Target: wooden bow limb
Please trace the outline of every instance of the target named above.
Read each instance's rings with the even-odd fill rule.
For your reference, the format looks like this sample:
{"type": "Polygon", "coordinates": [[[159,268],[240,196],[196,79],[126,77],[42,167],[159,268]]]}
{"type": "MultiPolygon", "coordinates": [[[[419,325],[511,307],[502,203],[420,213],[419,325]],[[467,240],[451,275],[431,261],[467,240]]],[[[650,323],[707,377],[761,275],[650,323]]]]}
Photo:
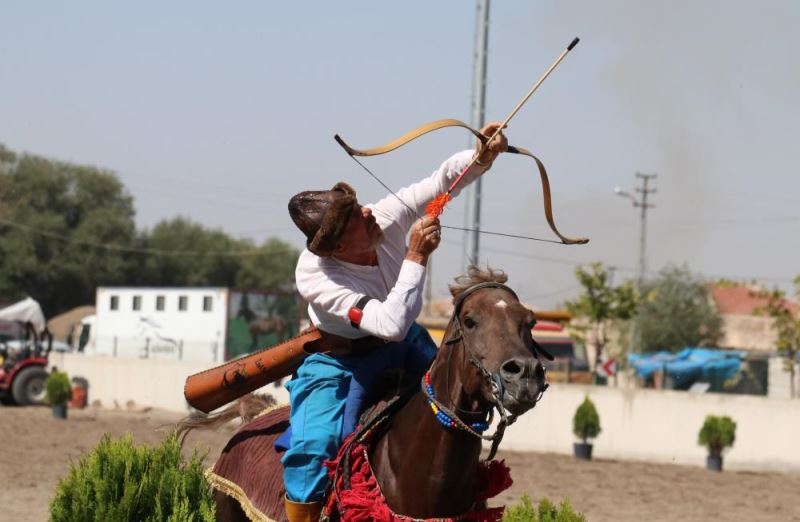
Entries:
{"type": "MultiPolygon", "coordinates": [[[[351,157],[359,156],[365,157],[383,154],[393,151],[414,140],[428,133],[448,127],[459,127],[468,130],[484,145],[491,139],[460,120],[452,119],[441,119],[421,126],[382,146],[361,150],[350,147],[339,135],[335,135],[335,139],[351,157]]],[[[507,152],[527,156],[534,160],[539,171],[543,192],[543,201],[545,217],[551,229],[563,244],[588,244],[589,238],[570,238],[561,234],[556,227],[553,214],[551,190],[548,175],[542,162],[525,148],[509,146],[507,152]]]]}
{"type": "Polygon", "coordinates": [[[449,127],[461,127],[471,132],[481,143],[485,145],[489,138],[460,120],[452,119],[441,119],[423,125],[382,146],[361,150],[355,149],[351,147],[337,134],[333,137],[344,149],[351,156],[358,156],[365,157],[384,154],[392,151],[424,135],[434,131],[449,127]]]}
{"type": "Polygon", "coordinates": [[[515,147],[509,146],[508,152],[523,155],[532,158],[535,162],[539,171],[543,193],[544,210],[546,219],[551,229],[561,240],[565,244],[585,244],[589,242],[589,238],[569,238],[561,234],[556,227],[553,215],[551,192],[549,180],[546,170],[541,160],[526,149],[519,147],[515,147]]]}

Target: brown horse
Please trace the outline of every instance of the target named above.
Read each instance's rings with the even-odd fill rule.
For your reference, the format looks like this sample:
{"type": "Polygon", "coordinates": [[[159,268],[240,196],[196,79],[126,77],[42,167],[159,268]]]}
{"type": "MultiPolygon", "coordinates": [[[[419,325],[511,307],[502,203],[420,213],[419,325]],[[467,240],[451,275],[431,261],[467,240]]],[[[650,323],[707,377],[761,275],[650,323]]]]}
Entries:
{"type": "MultiPolygon", "coordinates": [[[[535,315],[520,303],[515,293],[503,284],[508,278],[500,271],[480,271],[473,267],[467,275],[456,279],[458,285],[451,287],[455,308],[437,355],[429,372],[429,388],[425,382],[395,414],[384,430],[376,432],[368,453],[370,464],[386,503],[392,512],[415,518],[454,517],[474,509],[479,479],[478,469],[483,439],[492,441],[491,459],[499,443],[506,425],[535,406],[547,387],[544,369],[538,358],[540,348],[530,337],[535,315]],[[471,427],[486,421],[494,409],[499,412],[501,419],[493,437],[484,436],[471,427]],[[432,411],[431,402],[452,419],[458,427],[447,427],[432,411]]],[[[272,441],[286,425],[286,413],[272,418],[260,417],[242,428],[226,447],[220,460],[248,460],[240,465],[251,466],[240,477],[259,476],[261,490],[271,487],[280,489],[267,494],[273,509],[268,510],[241,495],[242,490],[228,480],[214,482],[218,520],[247,520],[245,511],[255,520],[285,519],[278,506],[282,507],[282,491],[280,455],[264,451],[236,454],[237,446],[261,436],[272,441]],[[257,468],[257,462],[268,463],[270,469],[257,468]]],[[[224,468],[232,469],[229,461],[224,468]]]]}

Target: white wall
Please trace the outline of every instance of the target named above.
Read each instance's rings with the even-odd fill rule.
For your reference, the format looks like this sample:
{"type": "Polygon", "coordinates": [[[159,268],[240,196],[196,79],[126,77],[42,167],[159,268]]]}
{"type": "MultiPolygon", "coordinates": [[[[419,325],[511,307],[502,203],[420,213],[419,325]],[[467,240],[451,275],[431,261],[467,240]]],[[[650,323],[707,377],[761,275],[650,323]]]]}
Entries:
{"type": "MultiPolygon", "coordinates": [[[[501,448],[522,451],[540,451],[571,454],[575,439],[571,432],[572,418],[577,407],[587,394],[597,406],[603,432],[594,440],[594,455],[598,458],[632,459],[704,466],[706,450],[697,444],[698,433],[706,414],[730,415],[737,424],[735,445],[725,454],[725,467],[733,469],[800,471],[800,399],[791,400],[739,395],[715,394],[696,395],[685,392],[586,386],[571,384],[552,384],[540,404],[507,429],[501,448]]],[[[52,364],[74,376],[81,376],[90,380],[89,401],[99,400],[104,407],[125,407],[130,400],[137,406],[157,407],[178,412],[187,412],[188,408],[183,398],[183,388],[186,377],[209,367],[208,363],[155,359],[142,359],[55,353],[50,358],[52,364]]],[[[280,404],[288,402],[287,390],[269,385],[259,391],[271,393],[280,404]]]]}
{"type": "Polygon", "coordinates": [[[221,362],[224,357],[228,291],[224,288],[172,288],[100,287],[97,291],[96,300],[97,306],[94,336],[87,351],[92,353],[123,356],[177,359],[203,361],[207,363],[221,362]],[[158,296],[164,297],[164,310],[156,310],[156,301],[158,296]],[[181,296],[186,298],[187,308],[184,312],[177,308],[181,296]],[[204,298],[211,298],[211,311],[203,310],[204,298]],[[133,310],[133,297],[140,297],[140,310],[133,310]],[[111,310],[112,297],[117,297],[117,310],[111,310]]]}
{"type": "MultiPolygon", "coordinates": [[[[771,357],[768,361],[768,394],[771,398],[790,399],[792,392],[791,373],[785,370],[784,363],[784,359],[780,357],[771,357]]],[[[796,395],[800,390],[800,368],[796,364],[795,369],[795,383],[794,388],[796,395]]]]}
{"type": "MultiPolygon", "coordinates": [[[[188,412],[189,408],[183,397],[183,388],[186,378],[190,375],[207,369],[211,366],[206,362],[181,361],[165,359],[145,359],[114,357],[99,355],[53,353],[50,357],[50,363],[62,371],[66,371],[70,377],[80,376],[89,380],[88,399],[90,403],[98,399],[102,406],[112,408],[116,406],[125,408],[129,401],[133,401],[137,407],[147,406],[160,408],[177,412],[188,412]]],[[[271,393],[281,403],[288,402],[288,394],[282,386],[278,389],[270,384],[259,391],[271,393]]]]}
{"type": "Polygon", "coordinates": [[[734,469],[800,471],[800,401],[741,395],[715,394],[690,394],[686,392],[585,386],[570,384],[552,384],[540,404],[507,429],[501,448],[524,451],[532,450],[571,454],[573,443],[577,440],[572,434],[572,420],[575,410],[587,394],[595,404],[600,417],[602,432],[594,441],[593,455],[598,458],[633,459],[705,466],[706,449],[697,444],[697,437],[706,415],[728,415],[737,423],[736,438],[733,448],[725,453],[725,466],[734,469]]]}

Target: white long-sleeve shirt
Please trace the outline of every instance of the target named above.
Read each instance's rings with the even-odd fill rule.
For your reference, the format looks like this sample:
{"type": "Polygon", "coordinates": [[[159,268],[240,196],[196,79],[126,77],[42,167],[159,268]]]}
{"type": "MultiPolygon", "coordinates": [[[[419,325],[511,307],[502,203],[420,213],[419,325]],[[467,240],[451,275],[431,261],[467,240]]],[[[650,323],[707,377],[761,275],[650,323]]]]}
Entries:
{"type": "MultiPolygon", "coordinates": [[[[454,155],[447,160],[429,177],[397,192],[400,201],[392,194],[374,204],[367,205],[384,233],[384,239],[377,249],[378,264],[374,266],[357,265],[339,260],[333,257],[319,257],[306,249],[301,253],[296,269],[296,283],[299,293],[308,303],[308,314],[313,324],[323,331],[351,339],[372,335],[383,339],[397,341],[404,339],[421,310],[426,268],[422,265],[404,259],[407,251],[406,237],[413,223],[424,214],[424,208],[430,200],[447,189],[471,160],[474,151],[467,150],[454,155]],[[365,295],[373,299],[364,307],[360,329],[352,328],[347,312],[365,295]]],[[[474,165],[451,195],[456,196],[462,187],[470,183],[484,172],[486,168],[474,165]]]]}

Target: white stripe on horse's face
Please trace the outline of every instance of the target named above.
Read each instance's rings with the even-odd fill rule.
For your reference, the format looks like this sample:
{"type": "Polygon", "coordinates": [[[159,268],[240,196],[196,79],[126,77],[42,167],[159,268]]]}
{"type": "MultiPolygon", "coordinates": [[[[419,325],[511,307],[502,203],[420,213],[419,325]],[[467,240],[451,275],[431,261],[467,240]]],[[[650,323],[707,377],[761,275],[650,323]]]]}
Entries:
{"type": "Polygon", "coordinates": [[[508,306],[508,303],[502,299],[499,299],[495,305],[495,306],[499,308],[504,309],[508,306]]]}

